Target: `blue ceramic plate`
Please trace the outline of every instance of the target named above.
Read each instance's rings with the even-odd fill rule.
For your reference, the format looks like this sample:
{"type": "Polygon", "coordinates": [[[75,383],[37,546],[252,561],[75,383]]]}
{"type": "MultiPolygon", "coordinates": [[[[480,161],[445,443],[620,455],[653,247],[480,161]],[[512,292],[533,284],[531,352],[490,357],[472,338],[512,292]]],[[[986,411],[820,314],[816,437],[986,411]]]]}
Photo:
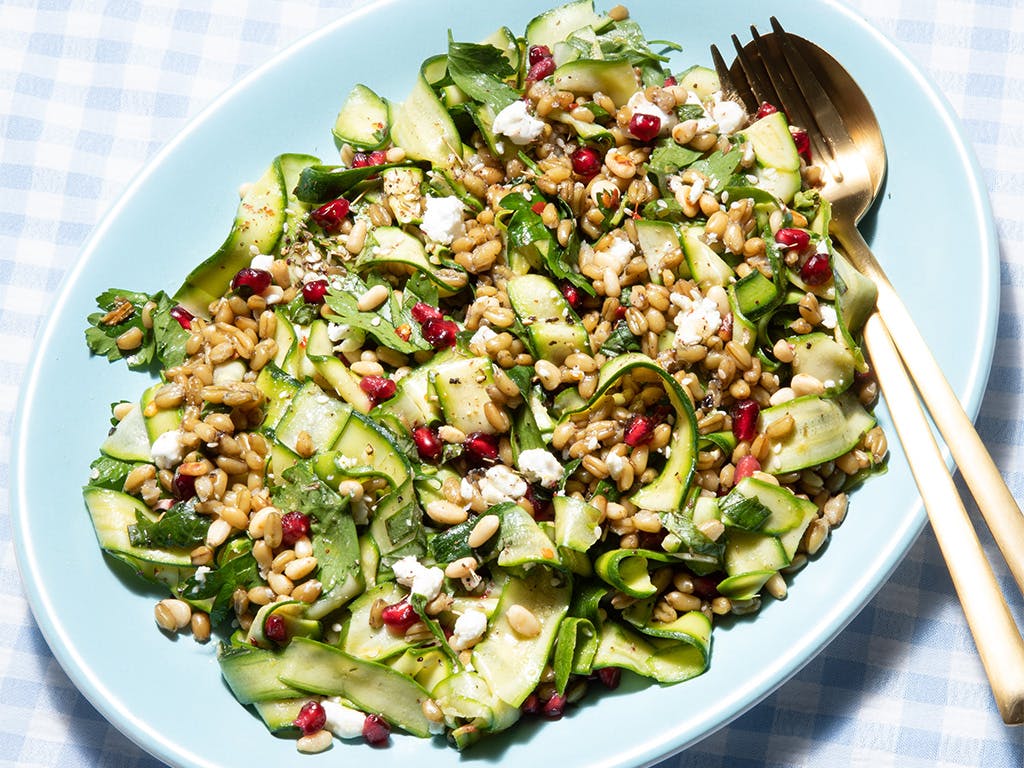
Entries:
{"type": "MultiPolygon", "coordinates": [[[[222,241],[232,219],[239,182],[255,179],[274,155],[288,151],[334,156],[330,125],[351,84],[364,81],[389,98],[403,99],[421,59],[444,49],[448,27],[458,39],[480,39],[502,24],[517,30],[548,5],[544,0],[521,0],[492,12],[486,3],[396,0],[372,5],[294,46],[249,76],[216,102],[153,162],[98,227],[53,308],[26,383],[13,453],[15,539],[24,582],[37,619],[57,658],[83,693],[117,727],[151,753],[175,766],[334,765],[338,759],[373,760],[375,766],[521,764],[538,759],[561,766],[642,766],[688,746],[752,706],[800,668],[844,626],[882,585],[923,526],[924,516],[904,458],[895,444],[889,472],[853,495],[849,517],[820,558],[794,578],[787,601],[768,604],[757,618],[716,630],[710,672],[674,688],[630,682],[613,694],[596,697],[554,725],[527,724],[459,757],[441,742],[398,736],[387,751],[338,743],[326,755],[298,757],[293,742],[270,737],[256,717],[235,703],[219,676],[213,645],[198,646],[187,635],[170,642],[152,623],[153,596],[120,579],[100,554],[79,491],[109,423],[109,402],[137,396],[147,382],[141,376],[88,356],[81,332],[95,296],[108,287],[172,288],[222,241]]],[[[882,201],[865,229],[970,414],[977,413],[990,364],[997,317],[997,245],[978,170],[951,110],[921,73],[885,39],[838,3],[776,0],[771,9],[791,31],[815,40],[850,68],[875,106],[889,148],[890,172],[882,201]]],[[[754,21],[766,28],[768,11],[760,0],[734,0],[730,3],[688,4],[685,12],[665,14],[665,2],[631,2],[632,11],[651,35],[683,43],[674,67],[709,62],[708,44],[722,45],[754,21]]]]}

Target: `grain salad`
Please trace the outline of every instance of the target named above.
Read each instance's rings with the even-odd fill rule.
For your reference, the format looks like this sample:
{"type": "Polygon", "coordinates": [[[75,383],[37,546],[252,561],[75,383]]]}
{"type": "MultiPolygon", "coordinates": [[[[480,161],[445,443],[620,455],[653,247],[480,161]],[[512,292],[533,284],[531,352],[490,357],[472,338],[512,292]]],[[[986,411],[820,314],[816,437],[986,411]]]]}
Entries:
{"type": "Polygon", "coordinates": [[[329,162],[304,154],[279,155],[259,179],[243,185],[236,219],[226,242],[172,294],[111,289],[99,296],[85,336],[92,352],[160,376],[136,401],[119,401],[83,495],[102,548],[161,592],[152,614],[160,631],[216,642],[220,671],[235,697],[304,753],[324,752],[338,739],[385,745],[394,727],[417,737],[442,736],[460,750],[529,716],[557,720],[589,691],[617,687],[623,670],[662,683],[680,683],[708,669],[715,621],[758,613],[765,599],[784,600],[789,577],[817,556],[848,512],[848,494],[886,462],[886,437],[870,412],[879,393],[858,337],[876,295],[828,238],[829,211],[804,131],[767,102],[753,116],[723,94],[715,73],[701,66],[673,69],[677,46],[647,40],[624,6],[598,11],[591,0],[577,0],[532,19],[521,36],[504,27],[481,43],[456,42],[424,62],[406,100],[392,103],[365,85],[353,86],[332,129],[340,155],[329,162]]]}

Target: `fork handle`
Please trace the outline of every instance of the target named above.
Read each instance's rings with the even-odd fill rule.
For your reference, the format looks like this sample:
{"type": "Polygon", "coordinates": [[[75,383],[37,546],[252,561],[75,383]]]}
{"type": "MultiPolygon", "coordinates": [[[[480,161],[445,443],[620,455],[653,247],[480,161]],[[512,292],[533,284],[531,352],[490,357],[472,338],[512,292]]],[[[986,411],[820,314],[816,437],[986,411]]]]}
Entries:
{"type": "Polygon", "coordinates": [[[864,339],[894,423],[957,593],[1004,722],[1015,725],[1024,722],[1024,644],[939,449],[896,349],[879,315],[874,312],[865,325],[864,339]]]}
{"type": "Polygon", "coordinates": [[[877,309],[939,431],[942,435],[993,536],[1019,588],[1024,592],[1024,516],[989,453],[897,293],[856,228],[836,221],[831,229],[857,268],[873,280],[878,288],[877,309]]]}

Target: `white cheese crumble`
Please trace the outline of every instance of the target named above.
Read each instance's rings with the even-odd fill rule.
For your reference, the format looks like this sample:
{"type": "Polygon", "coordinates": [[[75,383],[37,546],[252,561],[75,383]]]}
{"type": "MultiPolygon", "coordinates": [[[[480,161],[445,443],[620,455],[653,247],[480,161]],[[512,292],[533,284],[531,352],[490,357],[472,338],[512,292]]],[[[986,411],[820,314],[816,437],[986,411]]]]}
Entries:
{"type": "Polygon", "coordinates": [[[664,136],[669,134],[674,126],[678,123],[678,118],[673,114],[666,113],[656,104],[647,99],[643,91],[638,91],[628,100],[627,105],[633,114],[645,114],[658,118],[660,122],[660,126],[659,135],[664,136]]]}
{"type": "Polygon", "coordinates": [[[609,267],[618,274],[621,274],[635,253],[636,249],[632,242],[625,236],[616,235],[611,241],[609,246],[600,252],[604,265],[609,267]]]}
{"type": "Polygon", "coordinates": [[[337,737],[343,739],[361,738],[366,717],[364,713],[348,707],[333,699],[325,699],[321,703],[326,716],[325,728],[330,731],[337,737]]]}
{"type": "Polygon", "coordinates": [[[681,310],[675,317],[677,344],[690,345],[698,344],[712,335],[720,328],[722,319],[719,310],[717,302],[710,298],[701,296],[699,291],[694,290],[689,297],[678,294],[672,294],[670,298],[681,310]]]}
{"type": "Polygon", "coordinates": [[[629,461],[626,456],[613,452],[609,452],[605,458],[605,462],[608,468],[610,477],[617,481],[621,475],[629,461]]]}
{"type": "Polygon", "coordinates": [[[274,260],[274,256],[258,253],[253,256],[250,262],[250,268],[257,269],[265,271],[269,271],[274,260]]]}
{"type": "Polygon", "coordinates": [[[178,429],[162,433],[154,442],[151,448],[151,456],[154,463],[161,469],[171,469],[182,462],[185,450],[182,440],[184,434],[178,429]]]}
{"type": "Polygon", "coordinates": [[[234,383],[241,382],[246,372],[246,366],[241,362],[236,360],[216,365],[212,373],[214,385],[225,386],[234,383]]]}
{"type": "Polygon", "coordinates": [[[413,595],[422,595],[428,602],[439,596],[444,579],[444,572],[438,567],[425,567],[413,556],[407,556],[395,562],[392,567],[396,580],[400,584],[409,588],[413,595]]]}
{"type": "Polygon", "coordinates": [[[508,501],[516,502],[527,492],[527,483],[516,473],[505,466],[499,464],[489,468],[479,482],[479,488],[481,496],[488,505],[493,505],[508,501]]]}
{"type": "Polygon", "coordinates": [[[335,465],[341,470],[349,469],[357,465],[357,461],[355,458],[339,453],[334,460],[335,465]]]}
{"type": "Polygon", "coordinates": [[[481,325],[471,338],[469,342],[470,346],[483,346],[491,339],[495,338],[497,335],[489,326],[481,325]]]}
{"type": "Polygon", "coordinates": [[[497,114],[492,125],[493,131],[507,137],[515,144],[520,146],[528,144],[539,138],[545,125],[543,121],[536,118],[528,113],[526,103],[521,100],[516,100],[497,114]]]}
{"type": "Polygon", "coordinates": [[[457,618],[453,628],[453,633],[449,640],[449,644],[453,650],[459,651],[468,648],[477,642],[487,629],[487,618],[485,613],[476,609],[469,609],[457,618]]]}
{"type": "Polygon", "coordinates": [[[204,583],[206,578],[207,574],[211,572],[211,568],[207,566],[199,566],[196,570],[194,576],[195,581],[199,583],[204,583]]]}
{"type": "Polygon", "coordinates": [[[721,98],[721,93],[715,93],[715,102],[711,109],[711,117],[717,124],[720,132],[724,134],[732,134],[742,126],[746,119],[746,113],[740,105],[733,101],[721,98]]]}
{"type": "Polygon", "coordinates": [[[837,312],[833,306],[826,304],[819,304],[819,311],[821,315],[821,324],[826,328],[831,329],[835,329],[838,321],[837,312]]]}
{"type": "Polygon", "coordinates": [[[431,240],[444,245],[450,245],[456,238],[465,234],[465,227],[463,221],[464,206],[458,198],[453,196],[446,197],[427,197],[424,211],[420,228],[431,240]]]}
{"type": "Polygon", "coordinates": [[[539,483],[546,488],[554,487],[562,479],[564,468],[557,458],[549,452],[540,448],[535,448],[520,452],[518,461],[519,469],[528,480],[539,483]]]}

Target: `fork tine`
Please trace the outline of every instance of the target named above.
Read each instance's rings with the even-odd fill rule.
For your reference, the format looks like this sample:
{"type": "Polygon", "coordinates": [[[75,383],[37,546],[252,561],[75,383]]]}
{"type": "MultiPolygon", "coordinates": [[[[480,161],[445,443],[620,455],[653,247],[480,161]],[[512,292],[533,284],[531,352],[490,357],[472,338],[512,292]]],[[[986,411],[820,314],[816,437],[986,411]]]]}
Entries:
{"type": "Polygon", "coordinates": [[[782,27],[778,20],[774,16],[769,20],[780,42],[783,55],[797,85],[810,109],[815,126],[808,125],[808,129],[816,127],[817,133],[826,138],[827,153],[821,156],[833,167],[836,162],[836,147],[848,150],[856,147],[841,117],[832,102],[831,96],[826,92],[792,38],[782,27]],[[795,76],[797,71],[801,73],[800,77],[795,76]]]}
{"type": "Polygon", "coordinates": [[[741,78],[738,83],[733,77],[717,45],[713,44],[710,47],[713,63],[722,88],[727,98],[734,100],[739,99],[747,111],[757,110],[756,100],[745,79],[741,78]]]}
{"type": "Polygon", "coordinates": [[[759,58],[756,60],[748,54],[736,35],[732,35],[731,39],[736,52],[738,64],[747,84],[752,92],[755,104],[752,111],[756,111],[761,102],[777,103],[778,98],[773,85],[759,58]]]}
{"type": "Polygon", "coordinates": [[[814,130],[813,115],[803,95],[796,83],[797,79],[790,70],[784,55],[777,55],[770,47],[777,40],[759,34],[756,28],[751,26],[751,34],[762,64],[779,98],[775,105],[786,112],[791,122],[808,128],[809,138],[818,156],[832,158],[832,152],[822,139],[822,133],[818,130],[814,130]]]}

